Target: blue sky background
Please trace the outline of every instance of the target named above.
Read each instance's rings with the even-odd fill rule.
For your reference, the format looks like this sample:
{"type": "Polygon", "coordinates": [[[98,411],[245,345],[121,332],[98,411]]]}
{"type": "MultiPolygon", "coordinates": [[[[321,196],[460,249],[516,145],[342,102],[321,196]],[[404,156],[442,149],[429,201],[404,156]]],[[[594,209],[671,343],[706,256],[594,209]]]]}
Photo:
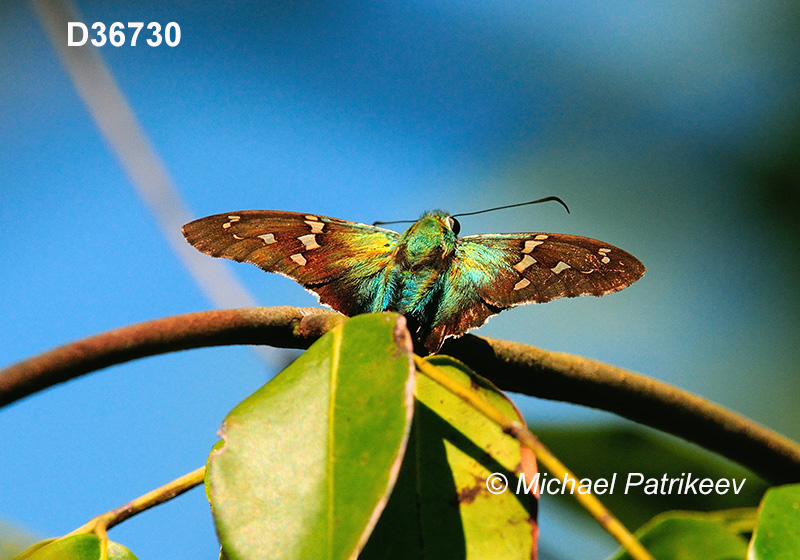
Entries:
{"type": "MultiPolygon", "coordinates": [[[[104,47],[100,51],[194,216],[245,209],[276,209],[306,212],[365,222],[414,218],[431,207],[464,212],[556,194],[569,203],[572,215],[553,203],[462,219],[462,234],[527,231],[572,233],[601,239],[634,253],[649,268],[644,278],[619,294],[521,307],[493,318],[479,333],[594,358],[641,372],[710,398],[796,439],[800,437],[798,315],[800,175],[800,47],[796,41],[800,11],[789,2],[601,3],[447,2],[419,0],[389,5],[378,2],[217,3],[76,2],[84,21],[178,21],[183,33],[179,47],[104,47]]],[[[28,4],[11,0],[0,5],[0,367],[70,341],[132,323],[211,307],[170,248],[94,124],[28,4]]],[[[214,348],[139,360],[62,385],[0,411],[4,448],[0,465],[0,517],[44,536],[65,534],[90,518],[202,465],[225,413],[275,373],[247,348],[214,348]]],[[[196,491],[126,522],[110,534],[143,558],[216,558],[217,546],[204,493],[196,491]]],[[[246,265],[229,265],[263,305],[315,305],[315,298],[291,281],[246,265]]],[[[600,558],[614,543],[565,541],[560,514],[543,505],[543,541],[554,557],[600,558]]],[[[518,398],[535,432],[537,424],[614,421],[613,416],[564,404],[518,398]]]]}

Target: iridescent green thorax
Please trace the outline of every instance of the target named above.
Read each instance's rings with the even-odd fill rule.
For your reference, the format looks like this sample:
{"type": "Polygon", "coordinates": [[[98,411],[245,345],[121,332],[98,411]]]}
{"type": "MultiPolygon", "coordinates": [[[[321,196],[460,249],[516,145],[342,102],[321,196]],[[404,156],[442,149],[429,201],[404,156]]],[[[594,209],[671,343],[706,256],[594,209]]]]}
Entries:
{"type": "Polygon", "coordinates": [[[397,245],[395,262],[404,270],[415,270],[429,266],[436,268],[441,268],[441,263],[453,255],[456,247],[456,236],[448,223],[449,215],[440,210],[434,210],[425,214],[402,234],[397,245]]]}
{"type": "Polygon", "coordinates": [[[372,302],[372,311],[396,311],[404,314],[408,318],[412,332],[416,332],[419,339],[424,339],[427,335],[442,302],[446,288],[447,273],[455,257],[457,238],[450,225],[450,217],[444,212],[437,210],[425,214],[400,235],[392,252],[391,264],[382,272],[381,288],[372,293],[378,296],[372,302]]]}

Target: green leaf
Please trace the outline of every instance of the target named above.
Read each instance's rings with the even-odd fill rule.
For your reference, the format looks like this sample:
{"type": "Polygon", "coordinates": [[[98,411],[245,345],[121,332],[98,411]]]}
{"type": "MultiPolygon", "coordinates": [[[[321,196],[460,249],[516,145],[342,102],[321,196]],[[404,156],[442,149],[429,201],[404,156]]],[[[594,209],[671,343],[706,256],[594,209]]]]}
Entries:
{"type": "MultiPolygon", "coordinates": [[[[516,486],[516,473],[524,471],[529,482],[536,471],[535,457],[496,425],[459,398],[424,376],[419,376],[417,382],[417,402],[411,436],[398,481],[387,507],[359,560],[432,559],[442,560],[470,558],[510,560],[531,558],[536,545],[536,499],[531,495],[517,495],[510,491],[494,495],[487,491],[486,478],[496,471],[506,476],[512,489],[516,486]]],[[[509,400],[492,385],[452,358],[439,356],[428,359],[432,364],[462,384],[472,388],[508,416],[521,420],[520,414],[509,400]]]]}
{"type": "Polygon", "coordinates": [[[414,371],[405,319],[393,313],[356,316],[326,334],[285,370],[234,409],[222,424],[221,435],[225,444],[216,446],[208,458],[207,490],[222,547],[228,560],[297,558],[338,559],[354,558],[364,545],[393,487],[408,437],[413,409],[414,371]]]}
{"type": "Polygon", "coordinates": [[[760,506],[758,521],[751,544],[750,559],[755,560],[783,560],[796,559],[800,550],[800,484],[794,484],[771,488],[765,495],[760,506]]]}
{"type": "MultiPolygon", "coordinates": [[[[650,553],[659,560],[745,560],[747,552],[747,541],[730,528],[724,518],[715,514],[676,511],[662,514],[657,516],[634,534],[650,553]]],[[[629,560],[632,556],[621,550],[613,558],[613,560],[629,560]]]]}
{"type": "MultiPolygon", "coordinates": [[[[101,556],[101,541],[96,534],[80,534],[60,539],[51,539],[37,543],[18,556],[13,560],[99,560],[101,556]]],[[[136,556],[125,547],[109,540],[108,545],[108,560],[137,560],[136,556]]]]}

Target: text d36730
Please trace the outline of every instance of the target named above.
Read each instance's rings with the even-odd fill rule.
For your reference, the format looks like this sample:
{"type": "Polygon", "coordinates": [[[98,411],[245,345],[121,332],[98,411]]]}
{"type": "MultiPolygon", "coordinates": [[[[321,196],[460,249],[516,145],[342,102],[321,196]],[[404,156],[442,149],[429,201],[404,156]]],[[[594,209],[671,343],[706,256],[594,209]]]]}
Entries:
{"type": "MultiPolygon", "coordinates": [[[[107,44],[118,47],[128,44],[133,47],[137,46],[140,33],[144,30],[142,37],[148,46],[155,47],[165,44],[171,47],[177,46],[181,38],[181,28],[176,22],[169,22],[163,28],[159,22],[150,22],[145,26],[145,22],[129,22],[125,24],[121,22],[115,22],[108,26],[101,22],[94,22],[90,27],[94,36],[91,40],[91,44],[97,47],[101,47],[107,44]]],[[[68,25],[68,46],[84,46],[89,40],[90,32],[85,23],[70,21],[68,25]]]]}

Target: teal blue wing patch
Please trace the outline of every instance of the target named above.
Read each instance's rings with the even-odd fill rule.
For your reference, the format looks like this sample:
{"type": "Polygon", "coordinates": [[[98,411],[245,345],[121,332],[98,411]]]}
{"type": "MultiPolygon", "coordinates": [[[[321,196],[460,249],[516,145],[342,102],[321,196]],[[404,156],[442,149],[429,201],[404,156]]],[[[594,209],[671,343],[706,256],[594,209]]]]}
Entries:
{"type": "Polygon", "coordinates": [[[642,276],[645,270],[641,262],[627,252],[599,240],[563,234],[521,233],[470,236],[459,239],[454,260],[449,270],[445,287],[445,295],[435,318],[429,338],[431,344],[481,325],[491,316],[506,308],[525,303],[539,303],[562,297],[589,295],[601,296],[624,288],[642,276]]]}
{"type": "Polygon", "coordinates": [[[487,302],[500,307],[507,307],[524,303],[540,303],[563,297],[574,297],[584,295],[600,296],[620,290],[639,279],[645,273],[645,268],[640,261],[628,253],[614,246],[599,240],[572,235],[540,233],[473,235],[463,239],[468,254],[476,255],[478,260],[485,255],[496,278],[491,286],[484,284],[478,287],[480,294],[487,302]]]}

